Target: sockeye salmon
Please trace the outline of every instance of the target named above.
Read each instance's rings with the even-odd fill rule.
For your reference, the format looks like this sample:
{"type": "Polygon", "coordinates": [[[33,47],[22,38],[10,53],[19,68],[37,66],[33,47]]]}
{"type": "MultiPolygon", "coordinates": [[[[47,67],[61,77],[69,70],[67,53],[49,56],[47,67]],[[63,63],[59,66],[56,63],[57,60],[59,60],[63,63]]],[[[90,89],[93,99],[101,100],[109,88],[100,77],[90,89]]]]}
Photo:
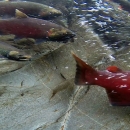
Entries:
{"type": "Polygon", "coordinates": [[[54,41],[64,41],[74,37],[76,35],[73,32],[68,29],[56,24],[45,20],[34,18],[28,17],[27,15],[20,11],[16,9],[16,18],[6,19],[0,19],[0,33],[3,34],[13,34],[19,37],[29,38],[40,39],[44,39],[54,41]]]}
{"type": "Polygon", "coordinates": [[[31,59],[31,55],[28,55],[24,52],[23,51],[16,48],[12,46],[11,45],[4,42],[0,41],[0,57],[4,57],[12,60],[22,61],[26,61],[31,59]]]}
{"type": "Polygon", "coordinates": [[[49,18],[62,15],[62,12],[52,7],[42,4],[34,2],[20,1],[0,1],[0,15],[3,16],[15,16],[15,9],[17,9],[23,12],[29,16],[31,17],[42,18],[49,18]]]}
{"type": "Polygon", "coordinates": [[[119,68],[115,66],[109,66],[106,70],[100,71],[101,70],[96,70],[82,60],[78,57],[72,52],[72,54],[77,64],[76,74],[75,79],[75,84],[78,85],[97,85],[102,87],[105,88],[111,104],[113,105],[122,106],[129,106],[130,104],[130,71],[124,71],[119,68]]]}

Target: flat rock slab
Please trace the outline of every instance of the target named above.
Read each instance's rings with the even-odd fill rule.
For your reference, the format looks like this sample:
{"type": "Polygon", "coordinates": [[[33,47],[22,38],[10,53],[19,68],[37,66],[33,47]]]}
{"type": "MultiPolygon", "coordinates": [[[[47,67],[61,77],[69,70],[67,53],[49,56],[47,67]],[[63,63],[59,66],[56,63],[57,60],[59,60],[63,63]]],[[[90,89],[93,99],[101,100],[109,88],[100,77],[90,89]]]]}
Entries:
{"type": "MultiPolygon", "coordinates": [[[[75,41],[75,43],[70,43],[61,47],[46,55],[34,61],[29,63],[21,69],[11,73],[4,75],[0,75],[0,94],[1,92],[0,101],[0,129],[3,130],[54,130],[85,130],[83,129],[92,130],[117,130],[121,129],[126,130],[130,127],[129,121],[130,107],[114,107],[110,106],[107,96],[105,92],[102,88],[95,86],[78,86],[74,85],[75,66],[75,62],[71,55],[70,51],[72,50],[76,52],[80,57],[89,57],[85,58],[90,62],[90,64],[94,64],[104,57],[104,53],[102,56],[103,49],[106,53],[106,57],[108,52],[102,47],[102,52],[94,53],[95,60],[92,60],[93,56],[87,54],[87,49],[95,50],[95,46],[87,46],[88,44],[81,42],[75,41]]],[[[96,48],[98,49],[99,45],[103,45],[99,38],[97,44],[99,44],[96,48]]],[[[77,40],[81,40],[80,38],[77,40]]]]}

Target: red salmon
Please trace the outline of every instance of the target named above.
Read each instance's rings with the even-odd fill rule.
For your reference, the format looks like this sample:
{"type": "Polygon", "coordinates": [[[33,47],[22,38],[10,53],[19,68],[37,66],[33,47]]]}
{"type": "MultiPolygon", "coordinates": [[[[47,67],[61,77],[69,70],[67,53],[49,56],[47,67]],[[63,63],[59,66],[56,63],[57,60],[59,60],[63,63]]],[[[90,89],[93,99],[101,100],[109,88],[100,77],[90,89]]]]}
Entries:
{"type": "Polygon", "coordinates": [[[0,32],[3,34],[13,34],[19,37],[31,38],[40,39],[45,39],[53,41],[64,41],[68,39],[72,38],[76,35],[73,32],[68,29],[56,24],[45,20],[34,18],[28,17],[27,15],[20,11],[16,9],[16,18],[6,19],[0,19],[0,32]]]}
{"type": "Polygon", "coordinates": [[[130,71],[124,71],[119,68],[115,66],[110,66],[105,70],[101,71],[93,68],[82,60],[77,56],[73,53],[72,54],[77,64],[76,74],[75,79],[75,84],[78,85],[97,85],[102,87],[105,88],[108,95],[110,101],[112,105],[120,105],[129,106],[130,104],[130,71]]]}

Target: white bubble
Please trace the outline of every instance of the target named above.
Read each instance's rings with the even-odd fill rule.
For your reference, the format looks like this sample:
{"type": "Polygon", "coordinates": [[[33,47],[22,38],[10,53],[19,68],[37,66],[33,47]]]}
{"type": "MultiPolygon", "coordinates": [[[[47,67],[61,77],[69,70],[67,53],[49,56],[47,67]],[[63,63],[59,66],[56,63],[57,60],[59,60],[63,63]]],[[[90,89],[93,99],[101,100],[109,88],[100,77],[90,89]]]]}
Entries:
{"type": "Polygon", "coordinates": [[[66,66],[65,69],[68,69],[70,67],[66,66]]]}
{"type": "Polygon", "coordinates": [[[107,77],[109,78],[105,78],[107,79],[111,79],[113,77],[107,77]]]}
{"type": "Polygon", "coordinates": [[[54,8],[50,6],[49,6],[49,8],[54,8]]]}
{"type": "Polygon", "coordinates": [[[95,80],[98,80],[98,78],[95,78],[95,80]]]}
{"type": "Polygon", "coordinates": [[[128,86],[126,85],[120,85],[120,88],[124,88],[128,86]]]}
{"type": "Polygon", "coordinates": [[[122,79],[123,81],[127,81],[127,79],[122,79]]]}
{"type": "Polygon", "coordinates": [[[118,93],[116,91],[112,90],[112,93],[118,93]]]}

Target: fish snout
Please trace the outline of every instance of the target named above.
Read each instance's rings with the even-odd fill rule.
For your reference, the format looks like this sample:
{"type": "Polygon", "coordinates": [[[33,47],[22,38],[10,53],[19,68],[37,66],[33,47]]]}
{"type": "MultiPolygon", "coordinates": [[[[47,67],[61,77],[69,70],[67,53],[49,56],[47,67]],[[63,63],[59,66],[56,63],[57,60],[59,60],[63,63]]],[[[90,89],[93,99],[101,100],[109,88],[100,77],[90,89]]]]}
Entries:
{"type": "Polygon", "coordinates": [[[61,41],[66,41],[74,37],[75,35],[76,37],[76,34],[70,30],[65,28],[58,28],[60,29],[56,28],[51,28],[48,32],[48,38],[52,40],[61,41]]]}
{"type": "Polygon", "coordinates": [[[8,55],[8,58],[12,59],[12,60],[25,61],[31,60],[32,56],[31,58],[31,55],[27,55],[19,53],[21,52],[15,51],[10,51],[8,55]]]}
{"type": "Polygon", "coordinates": [[[62,12],[59,10],[52,8],[50,12],[52,15],[58,16],[62,15],[62,12]]]}
{"type": "Polygon", "coordinates": [[[56,9],[52,7],[51,6],[49,10],[45,12],[46,11],[41,11],[39,14],[40,17],[43,18],[41,17],[48,18],[57,16],[61,16],[62,14],[62,12],[61,11],[56,9]]]}
{"type": "Polygon", "coordinates": [[[75,33],[69,30],[67,31],[67,35],[71,38],[75,37],[77,35],[75,33]]]}
{"type": "Polygon", "coordinates": [[[68,42],[69,41],[74,42],[74,36],[75,38],[76,34],[70,30],[66,30],[66,33],[63,35],[62,40],[64,43],[68,42]]]}

